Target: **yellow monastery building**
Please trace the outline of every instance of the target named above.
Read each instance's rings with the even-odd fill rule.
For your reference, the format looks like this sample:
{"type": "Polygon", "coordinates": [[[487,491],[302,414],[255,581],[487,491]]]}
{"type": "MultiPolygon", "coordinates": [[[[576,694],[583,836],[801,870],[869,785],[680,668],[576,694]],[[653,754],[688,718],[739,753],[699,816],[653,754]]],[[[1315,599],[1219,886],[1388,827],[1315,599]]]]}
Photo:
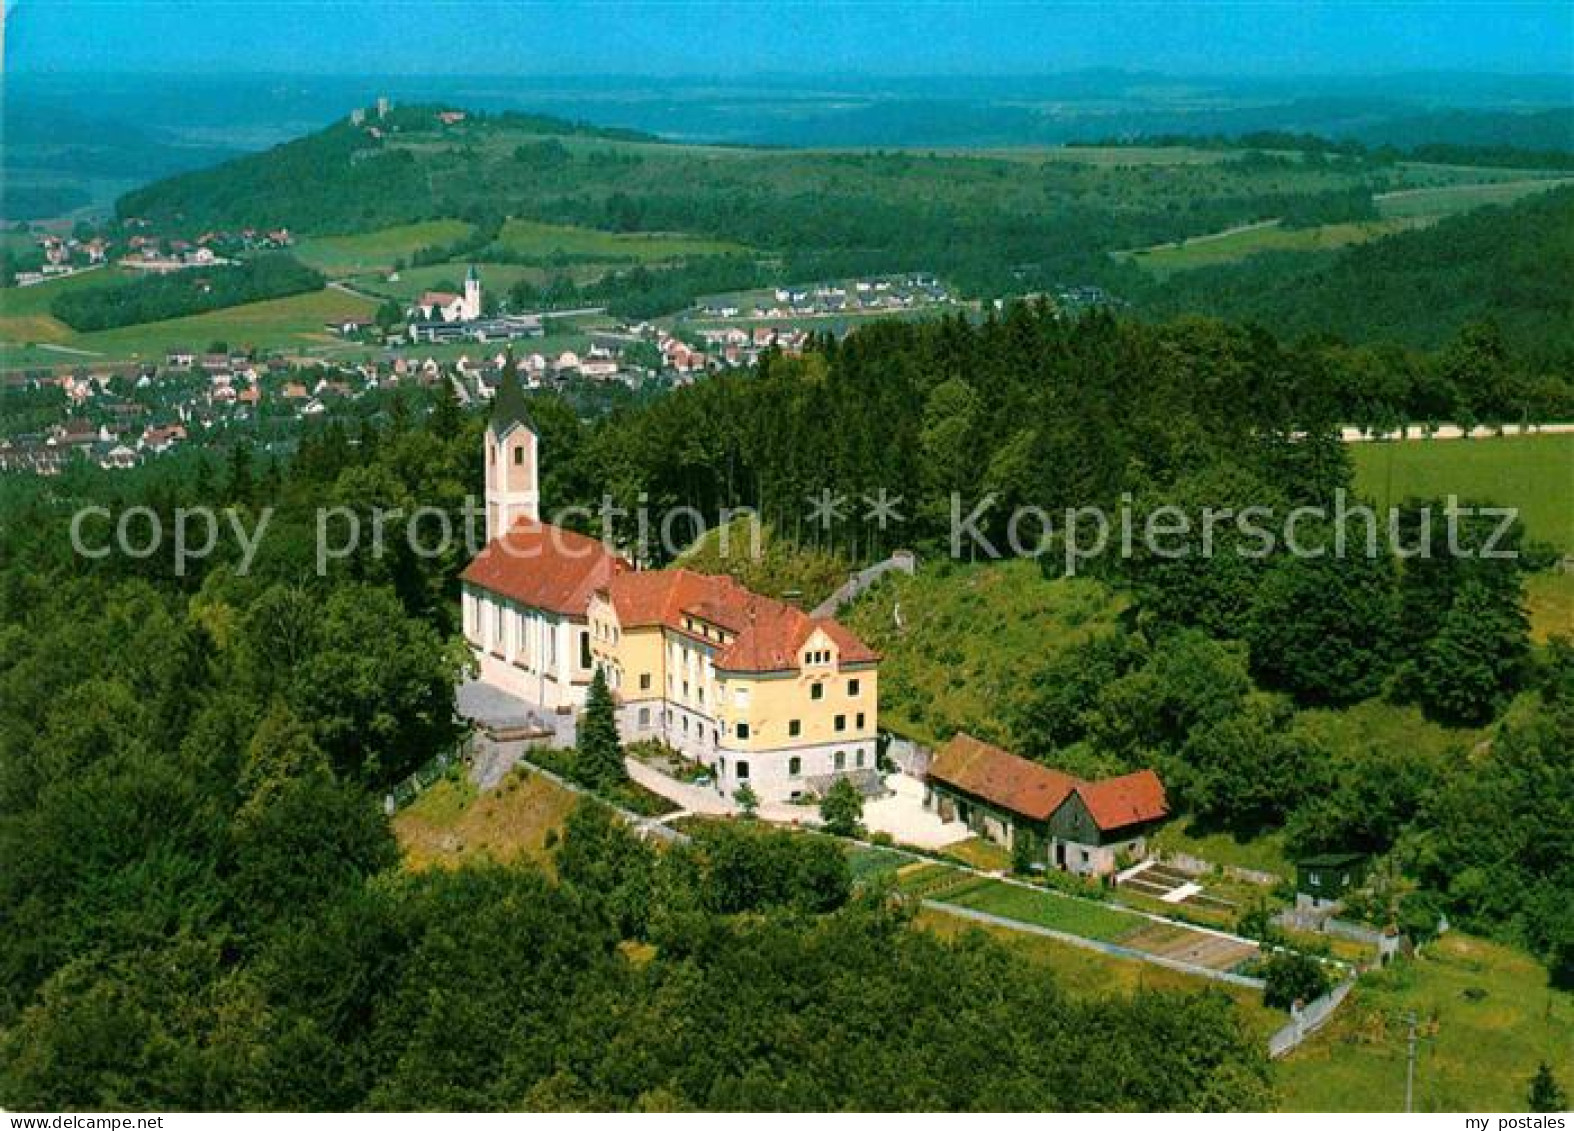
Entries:
{"type": "Polygon", "coordinates": [[[463,625],[484,681],[548,710],[575,710],[582,706],[594,670],[601,668],[618,704],[620,732],[624,740],[659,739],[710,769],[717,790],[730,798],[746,783],[762,801],[781,801],[824,791],[834,778],[875,769],[879,655],[834,619],[813,617],[792,606],[754,593],[729,578],[682,570],[638,571],[599,541],[539,521],[538,442],[515,376],[507,374],[499,390],[485,438],[487,545],[462,574],[463,625]]]}

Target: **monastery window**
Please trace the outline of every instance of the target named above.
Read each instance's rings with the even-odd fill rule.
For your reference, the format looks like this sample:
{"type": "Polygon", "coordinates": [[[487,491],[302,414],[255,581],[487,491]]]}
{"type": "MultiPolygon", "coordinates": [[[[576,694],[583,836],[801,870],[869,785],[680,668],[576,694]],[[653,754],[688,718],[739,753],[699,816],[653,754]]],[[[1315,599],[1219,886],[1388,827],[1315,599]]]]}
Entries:
{"type": "Polygon", "coordinates": [[[736,776],[739,781],[744,781],[748,780],[750,772],[749,762],[741,761],[736,764],[736,776]]]}
{"type": "Polygon", "coordinates": [[[856,715],[855,727],[860,730],[864,728],[865,724],[865,714],[861,712],[856,715]]]}
{"type": "Polygon", "coordinates": [[[835,716],[834,721],[834,730],[838,732],[843,732],[846,728],[846,716],[840,714],[835,716]]]}
{"type": "Polygon", "coordinates": [[[857,768],[863,768],[865,763],[865,754],[864,750],[860,749],[855,753],[855,764],[857,768]]]}
{"type": "Polygon", "coordinates": [[[813,683],[810,688],[811,700],[821,700],[824,696],[824,685],[821,683],[813,683]]]}
{"type": "Polygon", "coordinates": [[[744,722],[738,722],[735,726],[735,733],[737,738],[747,740],[750,735],[750,728],[748,723],[744,722]]]}
{"type": "Polygon", "coordinates": [[[638,725],[642,728],[648,728],[650,724],[650,708],[640,708],[638,712],[638,725]]]}
{"type": "Polygon", "coordinates": [[[515,447],[513,451],[514,461],[515,466],[523,466],[524,462],[524,447],[522,444],[515,447]]]}
{"type": "Polygon", "coordinates": [[[798,737],[801,733],[801,720],[797,719],[791,719],[788,724],[788,733],[790,737],[798,737]]]}
{"type": "Polygon", "coordinates": [[[749,688],[745,687],[737,687],[734,692],[734,704],[740,707],[748,707],[750,698],[749,688]]]}
{"type": "Polygon", "coordinates": [[[800,757],[795,756],[789,759],[788,767],[789,777],[796,777],[800,776],[802,767],[800,757]]]}
{"type": "Polygon", "coordinates": [[[857,679],[850,679],[847,685],[847,694],[850,696],[857,696],[860,691],[860,681],[857,679]]]}
{"type": "Polygon", "coordinates": [[[583,631],[579,633],[580,649],[580,667],[589,667],[592,661],[589,634],[583,631]]]}
{"type": "Polygon", "coordinates": [[[840,771],[845,769],[846,761],[846,756],[845,751],[837,750],[834,756],[834,765],[836,770],[840,771]]]}
{"type": "Polygon", "coordinates": [[[650,673],[641,673],[639,679],[639,686],[642,691],[649,690],[651,685],[651,678],[650,673]]]}

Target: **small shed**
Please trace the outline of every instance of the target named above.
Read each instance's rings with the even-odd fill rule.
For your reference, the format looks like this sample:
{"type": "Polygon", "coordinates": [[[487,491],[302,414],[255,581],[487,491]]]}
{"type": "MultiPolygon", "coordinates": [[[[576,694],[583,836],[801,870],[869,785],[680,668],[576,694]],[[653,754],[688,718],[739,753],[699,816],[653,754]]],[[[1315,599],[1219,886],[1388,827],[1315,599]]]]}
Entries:
{"type": "Polygon", "coordinates": [[[1365,880],[1369,864],[1368,857],[1358,853],[1332,853],[1306,857],[1297,862],[1297,903],[1319,907],[1341,901],[1365,880]]]}

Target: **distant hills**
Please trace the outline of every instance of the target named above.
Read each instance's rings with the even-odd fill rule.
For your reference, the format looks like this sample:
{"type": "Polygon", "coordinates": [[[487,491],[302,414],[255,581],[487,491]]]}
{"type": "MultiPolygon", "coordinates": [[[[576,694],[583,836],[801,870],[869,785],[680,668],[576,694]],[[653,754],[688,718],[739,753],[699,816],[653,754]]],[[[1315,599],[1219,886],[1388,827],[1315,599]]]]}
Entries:
{"type": "Polygon", "coordinates": [[[1143,298],[1145,308],[1161,315],[1202,310],[1225,317],[1258,322],[1280,334],[1331,333],[1350,340],[1391,340],[1432,347],[1448,339],[1466,322],[1489,318],[1497,322],[1510,345],[1523,355],[1566,366],[1574,362],[1574,189],[1551,190],[1505,207],[1489,206],[1438,222],[1435,226],[1391,236],[1326,255],[1264,254],[1227,267],[1200,268],[1177,274],[1143,298]]]}

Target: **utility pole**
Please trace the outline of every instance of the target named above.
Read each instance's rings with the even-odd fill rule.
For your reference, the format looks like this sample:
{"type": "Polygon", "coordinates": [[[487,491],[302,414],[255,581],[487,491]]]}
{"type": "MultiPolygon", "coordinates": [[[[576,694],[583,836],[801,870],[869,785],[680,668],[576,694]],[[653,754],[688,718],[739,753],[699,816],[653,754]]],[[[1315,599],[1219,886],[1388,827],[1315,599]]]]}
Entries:
{"type": "Polygon", "coordinates": [[[1404,1019],[1408,1023],[1407,1058],[1407,1065],[1404,1112],[1409,1113],[1413,1112],[1413,1096],[1414,1078],[1417,1050],[1417,1016],[1413,1011],[1405,1014],[1404,1019]]]}

